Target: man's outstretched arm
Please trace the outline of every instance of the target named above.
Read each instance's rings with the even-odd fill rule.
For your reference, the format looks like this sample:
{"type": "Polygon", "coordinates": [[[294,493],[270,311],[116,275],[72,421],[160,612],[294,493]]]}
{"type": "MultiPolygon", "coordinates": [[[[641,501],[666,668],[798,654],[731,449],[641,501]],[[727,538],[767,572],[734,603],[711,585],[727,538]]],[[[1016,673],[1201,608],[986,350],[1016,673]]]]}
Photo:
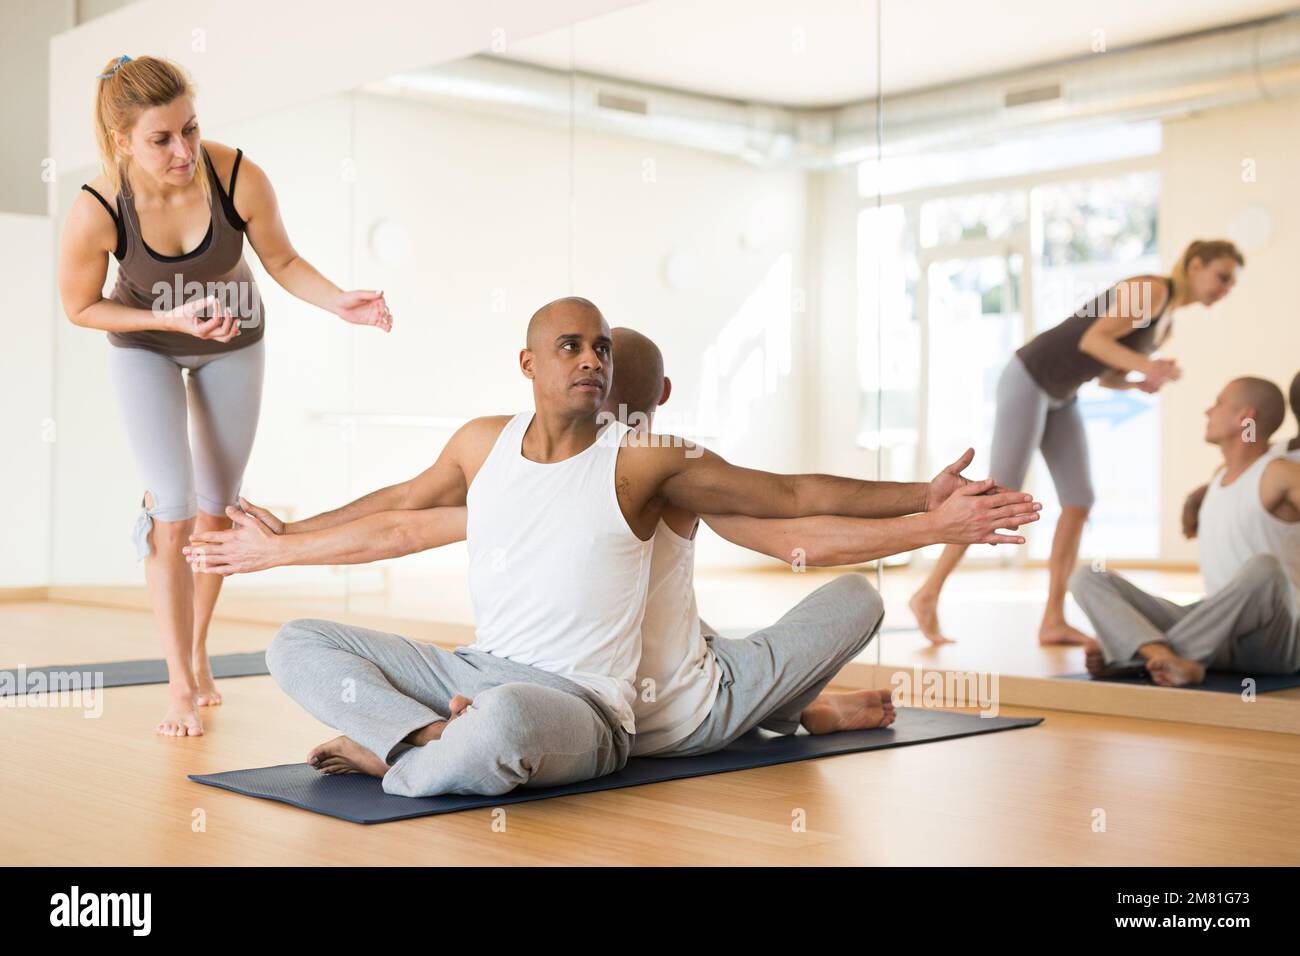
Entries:
{"type": "Polygon", "coordinates": [[[182,549],[194,571],[224,575],[252,572],[278,566],[307,565],[362,564],[428,550],[465,539],[467,509],[461,506],[424,509],[416,511],[388,511],[372,514],[333,527],[295,534],[274,534],[257,518],[236,512],[230,516],[235,526],[228,531],[203,532],[192,536],[190,546],[182,549]]]}
{"type": "Polygon", "coordinates": [[[489,416],[471,420],[455,432],[433,465],[412,479],[379,489],[337,509],[296,522],[283,523],[283,533],[295,534],[329,528],[380,512],[460,506],[464,504],[468,485],[461,461],[474,459],[474,453],[482,452],[477,461],[483,459],[510,416],[489,416]]]}
{"type": "Polygon", "coordinates": [[[958,489],[936,511],[893,518],[853,518],[831,515],[819,515],[801,518],[757,518],[741,515],[702,515],[703,520],[721,536],[734,543],[789,563],[810,566],[835,566],[859,564],[937,543],[971,544],[986,543],[1022,544],[1022,537],[997,533],[1001,530],[1012,530],[1038,519],[1041,505],[1022,494],[988,494],[992,482],[983,482],[958,489]]]}
{"type": "MultiPolygon", "coordinates": [[[[637,452],[658,495],[679,507],[700,514],[738,514],[767,518],[791,518],[822,514],[861,518],[880,517],[877,497],[872,493],[871,482],[823,474],[784,475],[736,466],[701,446],[683,446],[680,439],[658,436],[637,452]]],[[[949,471],[974,456],[970,451],[928,485],[918,485],[928,493],[910,505],[914,511],[925,511],[946,499],[958,489],[972,487],[970,482],[949,471]],[[947,476],[944,489],[929,495],[928,491],[947,476]]],[[[989,492],[1021,494],[1001,489],[989,482],[981,483],[989,492]]],[[[1019,499],[1025,502],[1033,500],[1026,494],[1019,499]]]]}

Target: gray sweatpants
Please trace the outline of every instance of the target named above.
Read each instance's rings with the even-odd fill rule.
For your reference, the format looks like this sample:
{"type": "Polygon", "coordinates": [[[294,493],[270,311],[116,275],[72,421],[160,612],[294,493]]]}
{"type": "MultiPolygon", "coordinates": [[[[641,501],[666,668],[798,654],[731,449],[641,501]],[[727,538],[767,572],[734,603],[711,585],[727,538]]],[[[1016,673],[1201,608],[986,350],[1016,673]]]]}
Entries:
{"type": "Polygon", "coordinates": [[[1286,675],[1300,670],[1300,625],[1292,584],[1278,560],[1268,554],[1250,558],[1221,590],[1185,607],[1146,593],[1116,573],[1082,566],[1071,576],[1070,590],[1093,624],[1107,662],[1127,662],[1138,656],[1138,648],[1145,643],[1164,642],[1179,656],[1205,664],[1209,669],[1286,675]]]}
{"type": "Polygon", "coordinates": [[[223,516],[226,505],[236,505],[258,424],[263,385],[265,340],[227,352],[190,356],[173,356],[143,348],[110,346],[108,369],[144,490],[153,494],[154,504],[149,508],[143,499],[131,533],[138,560],[149,556],[151,549],[149,537],[153,520],[178,521],[194,517],[199,509],[210,515],[223,516]]]}
{"type": "Polygon", "coordinates": [[[446,794],[502,795],[518,786],[548,786],[595,778],[622,768],[630,751],[630,738],[614,714],[592,692],[560,676],[465,647],[452,652],[397,635],[318,619],[295,619],[282,626],[267,651],[267,666],[280,687],[316,718],[380,756],[390,767],[381,783],[386,793],[413,797],[446,794]],[[418,747],[402,742],[407,734],[450,715],[450,699],[458,694],[472,699],[473,705],[446,727],[440,739],[418,747]]]}
{"type": "Polygon", "coordinates": [[[649,756],[692,756],[720,749],[757,726],[783,735],[797,732],[802,711],[816,698],[846,663],[861,652],[878,630],[883,619],[883,599],[862,573],[847,573],[814,590],[774,624],[742,639],[726,639],[701,621],[710,649],[718,661],[721,677],[716,698],[706,720],[686,738],[649,756]]]}
{"type": "Polygon", "coordinates": [[[1019,357],[1013,354],[998,381],[994,431],[991,445],[989,474],[999,484],[1012,489],[1021,490],[1035,450],[1041,450],[1060,502],[1063,507],[1091,508],[1095,500],[1091,477],[1086,431],[1076,398],[1058,400],[1047,394],[1034,380],[1019,357]]]}

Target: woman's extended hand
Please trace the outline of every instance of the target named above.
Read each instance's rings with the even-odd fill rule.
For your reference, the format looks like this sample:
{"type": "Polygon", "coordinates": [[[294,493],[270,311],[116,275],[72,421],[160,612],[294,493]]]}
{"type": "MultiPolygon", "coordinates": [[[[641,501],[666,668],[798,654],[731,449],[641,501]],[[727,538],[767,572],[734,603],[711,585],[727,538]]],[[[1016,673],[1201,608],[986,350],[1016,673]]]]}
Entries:
{"type": "Polygon", "coordinates": [[[1140,387],[1144,392],[1153,393],[1169,381],[1177,380],[1181,374],[1181,370],[1173,359],[1155,359],[1150,362],[1140,387]]]}
{"type": "Polygon", "coordinates": [[[387,332],[392,329],[392,315],[388,308],[382,291],[356,290],[341,293],[334,312],[345,321],[354,324],[378,327],[387,332]]]}

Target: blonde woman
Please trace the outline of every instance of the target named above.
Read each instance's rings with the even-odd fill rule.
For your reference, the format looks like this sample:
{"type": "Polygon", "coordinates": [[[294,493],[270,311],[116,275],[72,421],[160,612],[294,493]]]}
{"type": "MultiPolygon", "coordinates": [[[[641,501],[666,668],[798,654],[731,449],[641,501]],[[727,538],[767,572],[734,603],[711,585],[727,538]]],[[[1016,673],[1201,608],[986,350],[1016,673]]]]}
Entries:
{"type": "Polygon", "coordinates": [[[340,290],[299,255],[288,238],[267,174],[238,150],[201,138],[192,83],[179,67],[160,58],[122,56],[110,61],[96,78],[94,122],[103,171],[74,201],[61,236],[59,283],[64,310],[74,325],[108,332],[110,376],[143,485],[142,506],[132,533],[168,664],[170,702],[155,731],[176,737],[203,733],[198,707],[221,704],[206,652],[207,632],[223,577],[192,572],[181,550],[192,532],[230,528],[227,509],[244,501],[239,494],[259,415],[262,388],[264,317],[260,293],[242,253],[246,236],[270,276],[291,294],[350,323],[391,330],[392,318],[381,292],[340,290]],[[118,261],[116,284],[107,298],[102,295],[110,255],[118,261]],[[187,412],[195,446],[187,435],[187,412]]]}
{"type": "MultiPolygon", "coordinates": [[[[1076,563],[1083,529],[1094,499],[1084,424],[1077,403],[1077,388],[1093,379],[1112,389],[1136,388],[1152,394],[1181,374],[1174,359],[1151,357],[1171,335],[1174,310],[1193,303],[1211,306],[1230,292],[1245,257],[1227,240],[1197,241],[1185,248],[1170,276],[1143,275],[1125,279],[1095,297],[1063,322],[1033,338],[1014,354],[999,379],[990,475],[1002,487],[1021,488],[1035,449],[1042,451],[1061,505],[1049,563],[1049,594],[1038,637],[1040,645],[1091,643],[1091,638],[1065,623],[1065,599],[1068,581],[1076,563]],[[1128,373],[1141,373],[1141,381],[1128,381],[1128,373]]],[[[966,545],[948,545],[909,605],[925,638],[936,644],[949,642],[939,625],[937,607],[943,585],[966,551],[966,545]]]]}

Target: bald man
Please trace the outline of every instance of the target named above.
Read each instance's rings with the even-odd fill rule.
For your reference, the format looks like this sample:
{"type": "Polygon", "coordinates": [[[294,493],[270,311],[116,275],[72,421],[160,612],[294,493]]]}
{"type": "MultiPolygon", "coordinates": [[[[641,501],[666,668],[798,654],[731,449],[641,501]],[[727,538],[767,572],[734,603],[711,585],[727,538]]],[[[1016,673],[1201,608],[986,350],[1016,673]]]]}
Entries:
{"type": "Polygon", "coordinates": [[[1205,440],[1221,449],[1222,462],[1210,482],[1199,510],[1200,557],[1208,596],[1186,607],[1146,593],[1115,572],[1080,567],[1070,580],[1071,591],[1090,619],[1098,635],[1085,651],[1089,673],[1101,677],[1137,666],[1143,667],[1155,683],[1168,686],[1193,686],[1204,681],[1207,669],[1265,674],[1290,674],[1300,670],[1300,619],[1297,615],[1297,591],[1300,587],[1300,463],[1288,458],[1283,447],[1271,446],[1268,440],[1284,421],[1285,405],[1281,391],[1270,381],[1246,376],[1229,382],[1206,413],[1205,440]]]}
{"type": "MultiPolygon", "coordinates": [[[[604,317],[588,300],[569,298],[550,303],[533,315],[519,362],[533,389],[535,411],[473,420],[456,432],[432,467],[412,480],[373,493],[336,511],[286,527],[266,511],[244,502],[246,513],[231,508],[234,531],[193,536],[187,555],[196,569],[223,574],[291,563],[348,563],[394,557],[466,537],[476,626],[476,645],[451,652],[396,636],[314,619],[291,621],[280,630],[267,653],[268,665],[280,686],[319,719],[344,733],[313,751],[310,761],[325,772],[363,772],[382,777],[385,792],[416,796],[443,793],[503,793],[517,786],[551,785],[603,775],[623,766],[635,731],[633,705],[655,530],[667,506],[701,513],[785,517],[832,514],[872,517],[936,509],[929,521],[944,532],[1021,544],[1022,538],[994,533],[1032,519],[1038,504],[1020,492],[988,494],[992,482],[968,483],[954,472],[931,484],[868,482],[823,475],[783,476],[732,466],[713,453],[669,436],[641,435],[600,415],[613,373],[613,339],[604,317]]],[[[887,717],[883,691],[859,692],[861,707],[817,710],[815,733],[882,725],[887,717]]],[[[862,584],[834,588],[839,608],[861,647],[878,625],[862,584]]]]}
{"type": "MultiPolygon", "coordinates": [[[[694,586],[695,538],[701,518],[724,539],[792,565],[837,566],[860,564],[933,543],[986,543],[999,527],[1013,528],[1038,519],[1036,504],[999,518],[995,501],[983,494],[990,488],[959,477],[974,453],[968,452],[927,486],[937,510],[910,514],[898,508],[870,518],[819,515],[797,518],[758,518],[740,514],[700,514],[687,507],[667,503],[655,529],[649,601],[642,627],[642,656],[637,676],[635,756],[693,756],[719,749],[756,727],[789,735],[802,726],[811,733],[854,727],[888,726],[896,718],[888,690],[830,693],[823,690],[845,664],[861,652],[884,618],[880,596],[861,574],[845,574],[816,589],[774,624],[742,639],[726,639],[699,617],[694,586]],[[960,527],[959,510],[985,515],[984,521],[960,527]]],[[[657,408],[669,401],[673,388],[656,343],[634,329],[613,329],[619,371],[603,411],[650,435],[657,408]]]]}
{"type": "MultiPolygon", "coordinates": [[[[1181,517],[1183,534],[1188,540],[1197,537],[1200,507],[1208,490],[1208,485],[1202,485],[1189,494],[1184,503],[1181,517]]],[[[1300,372],[1292,378],[1289,390],[1289,404],[1294,417],[1300,424],[1300,372]]],[[[1284,445],[1276,445],[1275,450],[1300,463],[1300,433],[1284,445]]]]}

